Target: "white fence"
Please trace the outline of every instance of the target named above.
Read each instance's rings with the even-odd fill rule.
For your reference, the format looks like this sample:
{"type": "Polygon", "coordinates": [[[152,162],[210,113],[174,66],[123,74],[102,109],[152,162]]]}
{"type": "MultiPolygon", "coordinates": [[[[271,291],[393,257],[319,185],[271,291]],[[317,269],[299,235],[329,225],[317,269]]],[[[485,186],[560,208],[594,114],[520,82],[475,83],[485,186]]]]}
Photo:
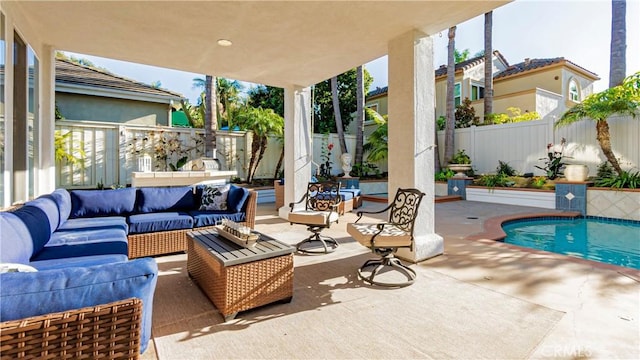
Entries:
{"type": "MultiPolygon", "coordinates": [[[[463,149],[470,155],[475,173],[491,173],[495,171],[499,161],[506,162],[520,173],[531,172],[537,175],[544,175],[543,171],[534,167],[538,165],[544,168],[544,161],[539,159],[547,157],[547,143],[559,144],[562,137],[568,141],[563,155],[568,157],[565,162],[588,165],[591,175],[595,175],[598,166],[605,160],[596,137],[595,121],[584,120],[571,125],[553,130],[553,117],[546,119],[520,123],[471,127],[455,130],[455,149],[463,149]]],[[[612,148],[624,169],[638,169],[640,162],[640,120],[627,117],[615,117],[609,120],[612,148]]],[[[444,159],[444,131],[439,131],[438,136],[440,156],[444,159]]]]}
{"type": "MultiPolygon", "coordinates": [[[[148,154],[152,159],[154,169],[160,171],[171,170],[171,165],[175,166],[181,157],[193,159],[203,156],[204,148],[204,133],[202,129],[133,126],[108,123],[65,121],[58,121],[55,128],[62,133],[73,132],[72,136],[66,144],[68,152],[80,157],[80,148],[84,151],[85,157],[77,164],[64,163],[56,165],[56,185],[68,188],[93,188],[100,183],[105,186],[131,184],[131,172],[137,170],[138,157],[148,154]]],[[[595,123],[591,121],[581,121],[570,126],[554,130],[552,118],[522,123],[482,126],[455,130],[455,149],[465,149],[472,159],[473,166],[477,173],[490,173],[495,171],[499,160],[509,163],[519,173],[532,172],[540,176],[544,173],[534,166],[543,166],[548,143],[559,143],[563,136],[569,143],[564,154],[573,157],[566,162],[586,164],[590,170],[590,174],[595,174],[598,165],[604,161],[595,133],[595,123]]],[[[640,120],[618,117],[609,121],[613,150],[620,159],[623,169],[638,169],[640,162],[640,120]]],[[[246,178],[246,170],[250,159],[251,133],[218,131],[217,136],[218,156],[225,170],[237,170],[239,178],[246,178]]],[[[333,175],[342,172],[339,158],[341,153],[337,134],[313,134],[313,162],[318,166],[329,156],[333,175]],[[327,144],[333,144],[333,148],[329,155],[327,144]]],[[[283,145],[277,138],[270,138],[266,152],[256,172],[256,178],[273,178],[283,145]]],[[[355,147],[355,135],[346,135],[347,148],[353,154],[355,147]]],[[[438,133],[441,159],[444,151],[444,131],[438,133]]],[[[381,171],[386,171],[386,164],[378,164],[381,171]]]]}

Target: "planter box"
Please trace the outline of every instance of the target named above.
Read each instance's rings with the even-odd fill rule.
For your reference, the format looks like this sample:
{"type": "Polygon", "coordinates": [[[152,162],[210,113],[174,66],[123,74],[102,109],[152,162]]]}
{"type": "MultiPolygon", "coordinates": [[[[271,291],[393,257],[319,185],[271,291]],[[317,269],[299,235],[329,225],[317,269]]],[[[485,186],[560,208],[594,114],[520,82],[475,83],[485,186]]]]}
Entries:
{"type": "Polygon", "coordinates": [[[467,186],[466,191],[466,200],[471,201],[475,201],[514,205],[528,206],[551,209],[555,209],[556,206],[555,191],[551,190],[524,189],[504,188],[491,188],[476,186],[467,186]]]}

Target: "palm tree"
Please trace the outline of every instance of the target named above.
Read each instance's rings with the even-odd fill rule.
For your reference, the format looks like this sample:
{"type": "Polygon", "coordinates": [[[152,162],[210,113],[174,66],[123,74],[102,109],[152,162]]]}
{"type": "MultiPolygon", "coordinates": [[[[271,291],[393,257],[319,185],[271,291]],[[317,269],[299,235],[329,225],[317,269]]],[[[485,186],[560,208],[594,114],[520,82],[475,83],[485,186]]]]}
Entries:
{"type": "Polygon", "coordinates": [[[612,20],[611,37],[610,60],[610,73],[609,86],[610,88],[621,84],[625,77],[626,73],[626,0],[612,0],[612,20]]]}
{"type": "Polygon", "coordinates": [[[484,85],[484,113],[485,117],[493,112],[492,104],[493,106],[492,73],[492,57],[493,53],[492,46],[492,12],[485,13],[484,36],[484,74],[485,78],[484,85]]]}
{"type": "Polygon", "coordinates": [[[341,149],[341,153],[347,153],[346,141],[344,135],[344,131],[341,113],[338,93],[338,83],[337,76],[331,77],[331,89],[332,101],[334,112],[336,127],[341,149]]]}
{"type": "Polygon", "coordinates": [[[455,38],[456,26],[449,28],[448,37],[449,40],[448,45],[448,55],[447,78],[447,89],[446,112],[445,141],[445,155],[444,153],[445,163],[448,164],[454,153],[454,139],[455,117],[454,91],[455,69],[455,38]]]}
{"type": "Polygon", "coordinates": [[[267,148],[268,135],[281,135],[284,128],[284,119],[271,109],[255,108],[248,107],[245,111],[241,112],[238,116],[238,125],[242,128],[252,131],[254,135],[252,140],[251,149],[251,154],[249,166],[247,172],[247,182],[252,182],[259,164],[262,159],[267,148]]]}
{"type": "Polygon", "coordinates": [[[204,115],[205,123],[205,156],[216,158],[217,139],[216,141],[217,120],[216,111],[213,110],[216,105],[216,93],[215,86],[216,82],[215,78],[210,75],[206,75],[205,88],[205,117],[204,115]]]}
{"type": "Polygon", "coordinates": [[[590,119],[596,122],[597,139],[602,150],[608,161],[618,174],[622,174],[622,170],[616,157],[612,149],[609,129],[608,118],[614,115],[627,115],[635,118],[640,111],[640,71],[623,80],[622,84],[591,95],[586,98],[579,104],[565,112],[559,120],[555,123],[555,127],[565,126],[584,119],[590,119]]]}

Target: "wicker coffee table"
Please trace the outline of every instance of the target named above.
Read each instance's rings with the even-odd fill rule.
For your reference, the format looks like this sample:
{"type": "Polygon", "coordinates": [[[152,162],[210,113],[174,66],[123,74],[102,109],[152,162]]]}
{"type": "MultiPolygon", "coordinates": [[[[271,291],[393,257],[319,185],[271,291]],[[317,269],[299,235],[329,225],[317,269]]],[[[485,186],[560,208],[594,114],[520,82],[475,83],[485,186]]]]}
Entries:
{"type": "Polygon", "coordinates": [[[245,248],[219,236],[215,229],[188,232],[188,253],[187,268],[189,275],[200,287],[224,317],[226,321],[234,319],[238,312],[275,302],[290,302],[293,294],[293,253],[295,248],[263,234],[259,234],[261,238],[254,247],[245,248]]]}

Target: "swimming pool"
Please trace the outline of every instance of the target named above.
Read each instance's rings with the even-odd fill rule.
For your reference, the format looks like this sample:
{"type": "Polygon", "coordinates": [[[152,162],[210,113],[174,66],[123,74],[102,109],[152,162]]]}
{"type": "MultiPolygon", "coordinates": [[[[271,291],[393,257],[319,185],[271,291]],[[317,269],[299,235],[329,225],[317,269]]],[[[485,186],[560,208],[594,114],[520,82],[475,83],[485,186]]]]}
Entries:
{"type": "Polygon", "coordinates": [[[544,218],[509,221],[502,225],[504,231],[507,235],[503,242],[510,244],[557,253],[619,266],[640,269],[640,222],[634,221],[591,217],[573,219],[557,218],[544,218]]]}

